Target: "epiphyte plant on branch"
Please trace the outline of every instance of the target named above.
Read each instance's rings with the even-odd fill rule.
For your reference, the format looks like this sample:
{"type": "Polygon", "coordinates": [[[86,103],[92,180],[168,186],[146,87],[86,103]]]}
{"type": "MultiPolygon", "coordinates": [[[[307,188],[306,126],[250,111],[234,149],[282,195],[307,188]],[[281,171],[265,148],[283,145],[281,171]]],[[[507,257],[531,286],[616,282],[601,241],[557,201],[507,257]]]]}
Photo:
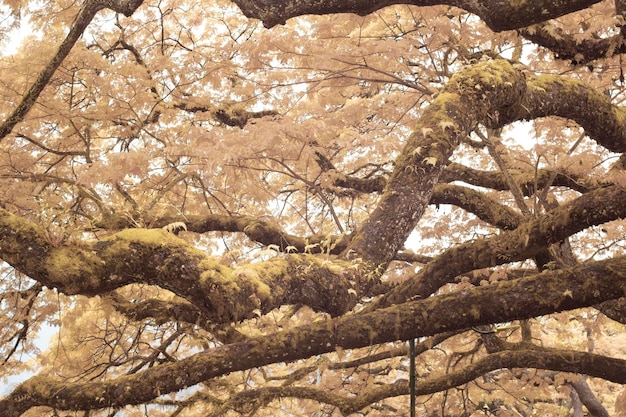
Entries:
{"type": "Polygon", "coordinates": [[[0,342],[0,416],[272,416],[409,415],[409,408],[424,416],[626,415],[626,300],[626,261],[623,219],[626,215],[626,118],[623,68],[625,8],[621,1],[405,1],[161,0],[11,1],[1,1],[0,110],[0,342]],[[409,339],[415,367],[409,366],[409,339]]]}

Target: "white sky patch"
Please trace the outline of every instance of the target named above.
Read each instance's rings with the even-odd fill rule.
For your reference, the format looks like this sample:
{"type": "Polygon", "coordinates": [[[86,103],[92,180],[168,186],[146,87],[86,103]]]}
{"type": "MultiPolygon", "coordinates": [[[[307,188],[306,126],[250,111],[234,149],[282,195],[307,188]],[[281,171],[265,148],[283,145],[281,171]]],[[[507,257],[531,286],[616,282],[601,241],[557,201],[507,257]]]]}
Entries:
{"type": "Polygon", "coordinates": [[[6,56],[15,55],[19,50],[22,45],[25,38],[32,35],[40,37],[43,34],[39,31],[36,31],[28,19],[29,18],[22,17],[17,20],[16,17],[11,14],[11,10],[6,6],[0,5],[0,31],[3,31],[2,36],[0,39],[0,56],[6,56]]]}

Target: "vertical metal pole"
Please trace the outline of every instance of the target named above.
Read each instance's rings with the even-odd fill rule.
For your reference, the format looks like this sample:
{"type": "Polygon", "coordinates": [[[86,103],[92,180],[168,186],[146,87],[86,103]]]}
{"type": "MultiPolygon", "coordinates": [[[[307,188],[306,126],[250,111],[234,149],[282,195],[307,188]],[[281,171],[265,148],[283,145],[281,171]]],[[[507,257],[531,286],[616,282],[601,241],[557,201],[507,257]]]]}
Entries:
{"type": "Polygon", "coordinates": [[[415,339],[410,339],[409,342],[409,377],[410,399],[410,417],[415,417],[416,413],[415,395],[416,372],[415,374],[415,339]]]}

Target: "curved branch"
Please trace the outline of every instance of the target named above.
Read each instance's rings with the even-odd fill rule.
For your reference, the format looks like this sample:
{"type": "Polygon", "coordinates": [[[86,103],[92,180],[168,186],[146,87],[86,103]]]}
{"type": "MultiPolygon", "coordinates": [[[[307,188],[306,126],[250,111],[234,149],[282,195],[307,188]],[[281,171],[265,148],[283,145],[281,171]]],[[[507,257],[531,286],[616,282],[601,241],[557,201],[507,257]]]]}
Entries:
{"type": "MultiPolygon", "coordinates": [[[[626,256],[598,262],[591,262],[565,270],[544,272],[530,277],[476,288],[459,293],[446,294],[383,309],[367,314],[348,315],[208,350],[173,363],[167,363],[133,374],[102,382],[73,383],[63,382],[40,376],[29,379],[0,401],[0,407],[6,417],[17,417],[34,406],[49,406],[54,408],[79,410],[120,406],[144,403],[166,393],[173,392],[226,373],[248,369],[274,363],[292,361],[334,351],[338,346],[347,349],[357,348],[398,340],[404,340],[492,323],[535,317],[555,312],[574,309],[621,297],[626,289],[626,256]]],[[[565,371],[586,372],[613,382],[626,383],[626,361],[570,351],[557,362],[556,357],[530,351],[524,359],[524,366],[544,367],[548,368],[566,365],[565,371]]],[[[514,357],[515,352],[506,352],[505,357],[514,357]]]]}
{"type": "MultiPolygon", "coordinates": [[[[205,233],[213,231],[236,232],[243,232],[250,240],[272,247],[281,252],[308,253],[316,254],[323,253],[338,254],[345,250],[350,240],[350,235],[331,236],[315,235],[304,238],[286,233],[276,225],[252,216],[235,216],[215,214],[199,215],[164,217],[147,221],[152,227],[161,227],[165,228],[169,225],[184,223],[187,231],[198,233],[205,233]]],[[[452,204],[474,214],[482,220],[504,230],[510,230],[516,228],[523,218],[513,209],[487,197],[482,193],[462,186],[443,184],[439,184],[434,189],[430,204],[452,204]]],[[[111,215],[95,224],[97,227],[112,230],[135,226],[129,217],[111,215]]],[[[405,256],[396,256],[397,260],[410,260],[405,256]]],[[[423,257],[417,261],[424,263],[423,257]]]]}
{"type": "Polygon", "coordinates": [[[35,225],[0,208],[0,257],[15,268],[50,288],[56,288],[68,295],[81,294],[89,296],[103,294],[132,283],[147,283],[169,290],[184,298],[201,311],[207,319],[217,324],[229,323],[254,317],[259,310],[265,313],[281,305],[301,303],[333,315],[340,315],[352,308],[356,302],[358,294],[364,294],[375,282],[359,272],[359,264],[340,261],[326,262],[308,254],[279,256],[267,261],[231,269],[212,259],[185,241],[161,229],[128,229],[96,242],[90,242],[55,247],[46,241],[46,233],[35,225]]]}
{"type": "Polygon", "coordinates": [[[430,203],[433,204],[451,204],[461,208],[475,215],[485,222],[504,230],[512,230],[518,227],[524,218],[521,214],[510,207],[502,204],[490,198],[483,193],[469,188],[456,185],[439,184],[434,188],[430,203]]]}
{"type": "Polygon", "coordinates": [[[613,186],[588,193],[568,203],[554,209],[539,218],[529,220],[512,231],[505,232],[491,238],[459,245],[444,252],[428,264],[413,277],[399,285],[372,304],[369,308],[375,308],[386,305],[401,303],[414,296],[427,297],[454,277],[469,271],[531,258],[552,244],[557,243],[586,228],[620,218],[626,217],[626,192],[621,187],[613,186]]]}
{"type": "MultiPolygon", "coordinates": [[[[525,196],[533,195],[536,191],[535,186],[542,188],[548,185],[567,187],[581,193],[585,193],[597,188],[597,185],[592,186],[587,184],[585,179],[566,172],[562,173],[544,169],[540,169],[535,173],[511,173],[515,182],[521,189],[525,196]],[[548,181],[553,177],[555,178],[552,182],[548,181]]],[[[501,172],[497,171],[487,171],[472,169],[458,163],[451,162],[442,173],[440,178],[440,182],[462,181],[472,185],[488,188],[499,191],[508,190],[509,186],[501,172]]]]}
{"type": "MultiPolygon", "coordinates": [[[[441,392],[467,383],[492,371],[508,368],[535,368],[556,371],[574,372],[602,378],[607,368],[616,364],[622,369],[626,369],[626,361],[589,353],[543,348],[539,350],[504,351],[491,354],[457,371],[421,379],[415,383],[415,394],[419,396],[441,392]],[[576,363],[572,370],[571,361],[576,363]]],[[[333,405],[339,408],[343,415],[350,415],[372,404],[387,398],[409,394],[409,383],[405,380],[392,383],[366,390],[355,397],[336,394],[331,391],[315,388],[309,386],[267,387],[240,392],[229,402],[231,407],[259,401],[265,403],[275,399],[290,397],[308,399],[333,405]]],[[[582,385],[579,380],[569,383],[577,389],[591,394],[595,401],[587,401],[591,406],[601,406],[593,409],[601,410],[604,408],[597,401],[586,384],[582,385]]],[[[592,414],[599,416],[607,416],[605,409],[603,413],[592,414]]]]}
{"type": "Polygon", "coordinates": [[[530,28],[524,28],[520,30],[520,34],[525,38],[535,43],[552,51],[558,59],[569,60],[574,64],[580,65],[589,63],[599,59],[608,58],[626,52],[626,45],[622,33],[606,38],[577,40],[569,34],[564,32],[561,28],[554,27],[549,30],[546,29],[546,25],[540,25],[530,28]]]}
{"type": "Polygon", "coordinates": [[[341,13],[353,13],[364,16],[384,7],[395,4],[408,4],[418,6],[447,5],[458,7],[477,15],[494,31],[500,31],[524,27],[551,19],[576,11],[584,9],[600,1],[598,0],[572,0],[555,2],[550,0],[523,1],[469,0],[382,0],[375,1],[367,0],[302,0],[295,2],[284,0],[233,0],[247,17],[260,19],[267,28],[280,24],[284,24],[288,19],[298,16],[309,14],[319,15],[341,13]]]}
{"type": "MultiPolygon", "coordinates": [[[[511,173],[514,180],[526,197],[534,194],[536,186],[542,188],[549,185],[566,187],[584,194],[604,184],[589,184],[587,180],[575,174],[564,172],[557,172],[545,169],[540,169],[535,173],[511,173]]],[[[476,170],[455,162],[450,162],[442,172],[439,179],[439,183],[447,183],[455,181],[461,181],[473,185],[500,191],[508,190],[509,186],[501,172],[495,171],[476,170]]],[[[389,178],[382,175],[366,178],[362,178],[337,173],[332,186],[351,189],[363,193],[383,192],[389,178]]]]}
{"type": "Polygon", "coordinates": [[[500,118],[500,126],[522,119],[532,119],[550,116],[556,116],[573,120],[585,129],[586,134],[602,146],[611,151],[621,153],[626,151],[626,110],[612,104],[611,99],[596,88],[579,81],[556,76],[535,76],[527,75],[528,90],[518,108],[519,113],[508,117],[500,118]]]}

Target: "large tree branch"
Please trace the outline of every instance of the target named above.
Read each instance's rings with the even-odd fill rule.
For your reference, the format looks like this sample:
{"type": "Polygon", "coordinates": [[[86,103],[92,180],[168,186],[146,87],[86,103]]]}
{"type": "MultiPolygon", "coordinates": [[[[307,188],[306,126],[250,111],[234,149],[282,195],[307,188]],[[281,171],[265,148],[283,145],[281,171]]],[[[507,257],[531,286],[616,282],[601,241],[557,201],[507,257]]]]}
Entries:
{"type": "Polygon", "coordinates": [[[568,203],[558,207],[538,218],[529,220],[513,230],[505,232],[491,238],[456,246],[444,252],[428,264],[417,274],[393,289],[375,302],[370,308],[401,303],[414,296],[426,297],[456,276],[473,270],[531,258],[552,244],[556,243],[586,228],[621,218],[626,217],[626,192],[620,186],[613,186],[588,193],[568,203]]]}
{"type": "Polygon", "coordinates": [[[377,270],[383,270],[403,244],[423,214],[445,165],[455,148],[478,122],[492,128],[499,128],[518,120],[550,116],[558,116],[575,120],[582,126],[590,137],[609,150],[615,152],[626,152],[626,119],[624,110],[613,105],[609,99],[595,89],[581,82],[553,76],[536,77],[522,74],[522,69],[516,70],[507,61],[497,60],[468,67],[454,76],[440,94],[424,112],[397,161],[379,204],[368,220],[351,241],[347,252],[353,251],[377,270]]]}
{"type": "Polygon", "coordinates": [[[556,76],[534,76],[528,75],[528,90],[518,108],[519,112],[514,115],[509,112],[508,117],[498,114],[501,126],[522,119],[527,120],[550,116],[557,116],[575,121],[583,128],[588,136],[610,151],[619,153],[626,152],[626,112],[623,108],[613,105],[610,98],[596,88],[579,81],[556,76]]]}
{"type": "Polygon", "coordinates": [[[281,305],[301,303],[333,315],[343,314],[355,304],[358,294],[364,294],[375,281],[360,275],[358,262],[326,261],[307,254],[295,254],[276,257],[268,261],[248,265],[234,269],[226,267],[186,242],[161,229],[128,229],[96,242],[87,242],[56,247],[47,242],[45,232],[35,225],[0,208],[0,257],[15,268],[46,286],[57,289],[69,295],[80,294],[91,296],[105,293],[132,283],[147,283],[169,290],[186,299],[202,312],[205,319],[217,324],[228,323],[254,317],[258,311],[265,313],[281,305]]]}
{"type": "MultiPolygon", "coordinates": [[[[287,233],[276,224],[253,216],[243,215],[206,214],[208,215],[164,216],[153,219],[147,218],[143,220],[152,227],[178,229],[173,231],[177,232],[183,229],[182,222],[186,231],[198,233],[205,233],[215,231],[244,233],[250,240],[268,246],[273,246],[280,252],[310,253],[329,253],[339,254],[347,245],[347,236],[312,235],[305,238],[287,233]]],[[[110,215],[95,224],[96,227],[108,230],[117,230],[125,228],[132,228],[134,224],[133,220],[123,216],[110,215]]]]}
{"type": "MultiPolygon", "coordinates": [[[[591,262],[566,270],[548,271],[529,277],[430,298],[390,307],[367,314],[349,315],[205,351],[179,361],[162,365],[134,374],[103,382],[74,383],[62,382],[41,376],[33,377],[19,386],[9,395],[0,401],[0,407],[7,417],[16,417],[32,407],[41,405],[64,409],[82,410],[144,403],[166,393],[176,391],[223,374],[279,362],[287,362],[333,351],[338,347],[349,349],[394,341],[433,335],[443,332],[487,324],[529,318],[591,305],[623,296],[626,290],[626,256],[598,262],[591,262]]],[[[593,360],[602,357],[572,355],[566,369],[582,372],[596,368],[596,376],[618,383],[626,383],[626,365],[623,360],[602,358],[608,366],[602,366],[593,360]]]]}
{"type": "Polygon", "coordinates": [[[478,64],[456,74],[431,104],[424,111],[400,156],[396,160],[396,164],[379,203],[366,222],[352,240],[348,248],[348,256],[352,250],[375,270],[383,270],[406,240],[423,214],[430,200],[434,188],[455,147],[473,130],[478,122],[490,126],[499,119],[501,112],[504,119],[514,118],[519,111],[518,107],[526,91],[525,77],[505,60],[495,60],[478,64]]]}
{"type": "Polygon", "coordinates": [[[499,31],[524,27],[551,19],[576,11],[584,9],[600,1],[598,0],[572,0],[555,2],[550,0],[524,1],[472,0],[382,0],[375,1],[365,0],[301,0],[297,2],[282,0],[233,0],[247,17],[260,19],[267,28],[280,24],[284,24],[288,19],[298,16],[309,14],[318,15],[340,13],[353,13],[364,16],[384,7],[395,4],[408,4],[418,6],[447,5],[458,7],[477,15],[494,31],[499,31]]]}

